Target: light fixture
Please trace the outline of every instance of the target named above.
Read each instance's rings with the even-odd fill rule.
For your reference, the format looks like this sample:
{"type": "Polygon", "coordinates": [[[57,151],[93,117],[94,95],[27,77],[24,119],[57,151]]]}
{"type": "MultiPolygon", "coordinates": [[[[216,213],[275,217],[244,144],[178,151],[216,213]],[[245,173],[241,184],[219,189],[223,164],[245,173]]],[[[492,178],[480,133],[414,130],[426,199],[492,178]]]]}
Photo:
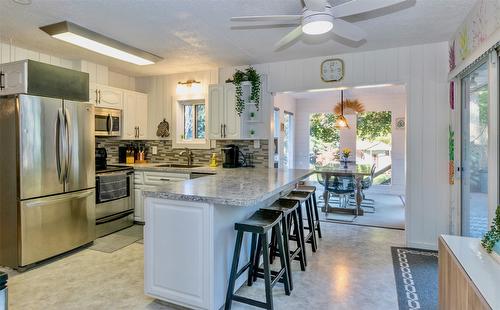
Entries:
{"type": "Polygon", "coordinates": [[[30,5],[32,4],[32,0],[12,0],[14,3],[22,5],[30,5]]]}
{"type": "Polygon", "coordinates": [[[201,82],[194,80],[188,80],[185,82],[181,82],[179,81],[177,85],[176,90],[177,95],[179,95],[198,94],[202,92],[201,82]]]}
{"type": "Polygon", "coordinates": [[[340,115],[338,115],[336,120],[334,126],[339,129],[346,128],[350,128],[347,120],[344,115],[344,107],[343,98],[344,98],[343,94],[343,90],[341,90],[341,101],[340,103],[341,111],[340,115]]]}
{"type": "Polygon", "coordinates": [[[330,88],[314,89],[310,89],[305,92],[309,92],[312,93],[319,92],[326,92],[331,91],[344,90],[348,88],[344,87],[338,87],[336,88],[330,88]]]}
{"type": "Polygon", "coordinates": [[[310,35],[318,35],[326,33],[333,29],[333,25],[332,20],[332,16],[328,14],[323,12],[319,12],[309,11],[304,17],[302,23],[302,29],[303,33],[310,35]]]}
{"type": "Polygon", "coordinates": [[[353,88],[357,89],[374,88],[378,88],[385,87],[394,86],[394,84],[378,84],[374,85],[365,85],[353,87],[353,88]]]}
{"type": "Polygon", "coordinates": [[[85,28],[67,21],[40,27],[40,29],[55,38],[101,54],[107,56],[138,65],[148,65],[153,64],[163,59],[163,58],[150,53],[128,45],[85,28]]]}

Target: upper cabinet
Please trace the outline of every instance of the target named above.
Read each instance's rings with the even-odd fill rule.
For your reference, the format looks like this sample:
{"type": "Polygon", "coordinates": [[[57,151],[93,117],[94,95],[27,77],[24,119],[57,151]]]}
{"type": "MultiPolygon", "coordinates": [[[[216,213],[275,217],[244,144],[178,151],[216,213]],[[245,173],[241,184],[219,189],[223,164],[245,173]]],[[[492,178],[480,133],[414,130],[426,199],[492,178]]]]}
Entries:
{"type": "Polygon", "coordinates": [[[90,102],[95,104],[98,107],[119,109],[123,109],[124,101],[124,94],[125,90],[118,88],[97,84],[91,83],[89,87],[90,97],[90,102]]]}
{"type": "Polygon", "coordinates": [[[122,139],[146,139],[148,131],[147,127],[148,125],[148,97],[146,94],[130,91],[124,91],[123,117],[122,130],[122,139]]]}
{"type": "MultiPolygon", "coordinates": [[[[248,100],[251,90],[251,85],[248,83],[242,83],[243,97],[245,104],[245,108],[240,116],[236,111],[236,92],[235,85],[228,83],[224,84],[209,85],[209,135],[210,139],[222,140],[249,139],[267,139],[269,130],[267,118],[265,116],[267,112],[271,113],[268,109],[269,105],[267,103],[269,96],[262,90],[261,101],[258,108],[256,104],[248,100]]],[[[263,80],[262,89],[264,89],[265,85],[263,80]]]]}

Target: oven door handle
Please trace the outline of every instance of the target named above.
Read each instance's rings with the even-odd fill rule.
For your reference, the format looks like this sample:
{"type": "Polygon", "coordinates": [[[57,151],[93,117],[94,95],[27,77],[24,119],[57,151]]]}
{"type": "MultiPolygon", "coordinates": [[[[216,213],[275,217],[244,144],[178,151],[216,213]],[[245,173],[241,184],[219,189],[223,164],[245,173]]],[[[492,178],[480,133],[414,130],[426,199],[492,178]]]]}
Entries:
{"type": "Polygon", "coordinates": [[[96,225],[103,224],[117,220],[128,216],[134,213],[134,210],[128,210],[120,213],[109,216],[104,218],[98,219],[96,221],[96,225]]]}

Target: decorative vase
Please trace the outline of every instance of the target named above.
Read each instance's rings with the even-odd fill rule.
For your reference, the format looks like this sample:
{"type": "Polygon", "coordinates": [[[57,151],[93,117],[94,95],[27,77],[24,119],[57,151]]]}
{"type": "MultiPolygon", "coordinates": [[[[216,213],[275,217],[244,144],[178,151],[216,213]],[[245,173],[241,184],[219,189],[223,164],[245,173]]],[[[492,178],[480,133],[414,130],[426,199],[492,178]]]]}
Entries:
{"type": "Polygon", "coordinates": [[[348,167],[348,159],[349,158],[345,157],[343,158],[344,168],[345,169],[349,168],[348,167]]]}

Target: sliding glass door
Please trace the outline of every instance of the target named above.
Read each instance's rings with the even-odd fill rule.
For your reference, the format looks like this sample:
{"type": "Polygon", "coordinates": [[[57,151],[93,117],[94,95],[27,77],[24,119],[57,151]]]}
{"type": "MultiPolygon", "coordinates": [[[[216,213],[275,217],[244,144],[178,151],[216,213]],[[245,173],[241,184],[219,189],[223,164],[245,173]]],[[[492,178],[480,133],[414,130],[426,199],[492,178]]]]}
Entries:
{"type": "Polygon", "coordinates": [[[473,237],[481,237],[488,229],[488,151],[488,105],[489,101],[488,84],[488,67],[486,62],[478,67],[468,75],[462,79],[462,118],[461,165],[462,169],[461,184],[461,225],[462,235],[473,237]]]}

